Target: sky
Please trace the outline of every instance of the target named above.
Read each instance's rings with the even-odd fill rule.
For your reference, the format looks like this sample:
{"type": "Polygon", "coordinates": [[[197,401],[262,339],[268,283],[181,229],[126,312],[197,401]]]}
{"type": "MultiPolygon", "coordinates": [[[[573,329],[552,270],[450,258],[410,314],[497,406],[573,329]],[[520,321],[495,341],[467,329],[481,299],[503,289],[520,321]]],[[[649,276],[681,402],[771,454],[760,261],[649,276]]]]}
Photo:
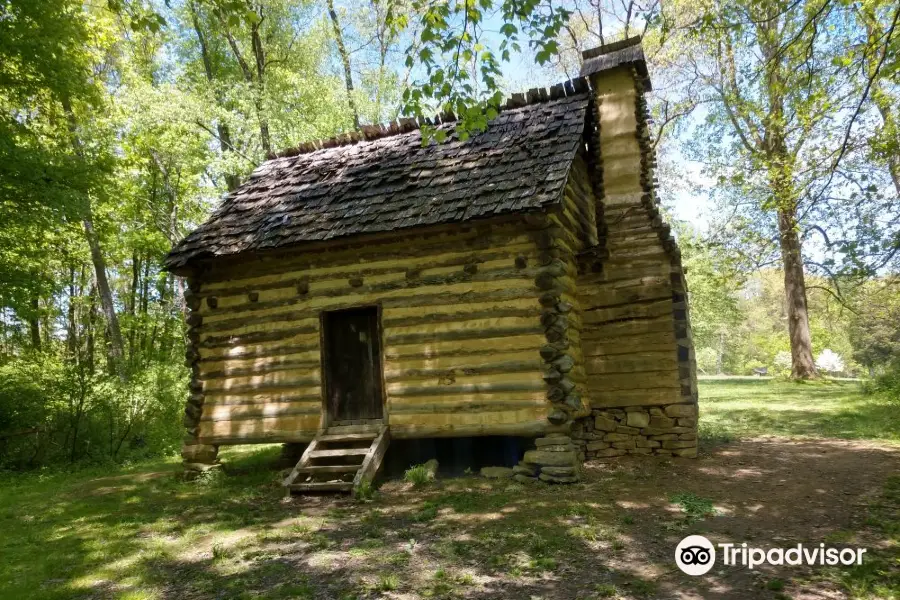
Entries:
{"type": "MultiPolygon", "coordinates": [[[[659,160],[671,166],[670,173],[682,179],[676,182],[664,177],[660,180],[659,196],[676,219],[689,222],[700,231],[706,230],[709,222],[711,206],[707,196],[690,191],[694,184],[707,184],[711,183],[702,172],[702,164],[685,157],[681,152],[679,146],[681,140],[673,140],[660,151],[659,160]]],[[[512,56],[510,62],[505,64],[503,71],[504,80],[503,87],[508,92],[523,92],[535,87],[547,87],[562,81],[566,78],[557,71],[536,65],[531,56],[525,53],[517,53],[512,56]]],[[[684,136],[690,136],[693,129],[689,123],[684,136]]],[[[651,82],[653,78],[653,64],[649,65],[651,82]]],[[[702,118],[702,115],[694,114],[690,119],[702,118]]],[[[652,103],[652,91],[650,99],[652,103]]]]}

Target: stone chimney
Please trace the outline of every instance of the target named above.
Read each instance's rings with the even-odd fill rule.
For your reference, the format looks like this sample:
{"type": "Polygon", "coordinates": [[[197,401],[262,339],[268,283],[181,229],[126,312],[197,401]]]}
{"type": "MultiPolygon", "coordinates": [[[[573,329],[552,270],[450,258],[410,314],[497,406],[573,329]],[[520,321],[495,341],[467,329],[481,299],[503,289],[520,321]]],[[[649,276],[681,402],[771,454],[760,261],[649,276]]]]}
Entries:
{"type": "Polygon", "coordinates": [[[588,78],[594,95],[592,140],[598,208],[600,241],[608,253],[601,268],[578,274],[579,305],[586,316],[582,339],[587,377],[591,383],[591,418],[578,422],[572,436],[587,458],[609,458],[626,454],[696,455],[697,413],[696,368],[680,252],[659,210],[656,189],[654,150],[650,141],[648,109],[644,94],[652,88],[639,36],[583,52],[582,76],[588,78]]]}
{"type": "Polygon", "coordinates": [[[631,38],[585,51],[580,75],[589,78],[595,96],[600,138],[605,196],[603,200],[605,208],[612,209],[621,205],[639,206],[641,194],[653,194],[653,170],[655,165],[649,141],[647,105],[643,94],[651,89],[640,37],[631,38]]]}

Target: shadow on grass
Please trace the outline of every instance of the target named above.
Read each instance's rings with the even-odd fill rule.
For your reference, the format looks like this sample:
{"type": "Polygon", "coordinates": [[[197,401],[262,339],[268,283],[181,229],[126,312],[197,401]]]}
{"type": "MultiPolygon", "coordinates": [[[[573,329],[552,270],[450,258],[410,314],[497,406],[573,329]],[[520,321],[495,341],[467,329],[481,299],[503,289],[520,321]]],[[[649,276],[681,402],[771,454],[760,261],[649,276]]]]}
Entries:
{"type": "Polygon", "coordinates": [[[399,482],[389,482],[374,502],[361,504],[342,498],[326,497],[285,500],[275,465],[277,449],[241,453],[225,451],[226,473],[197,484],[179,482],[177,465],[155,465],[155,469],[93,479],[24,480],[0,493],[0,598],[77,598],[326,598],[330,599],[379,598],[403,593],[405,598],[539,598],[561,600],[602,598],[665,598],[692,591],[704,599],[758,597],[757,584],[745,572],[719,572],[707,578],[689,578],[673,568],[672,550],[686,533],[702,533],[719,542],[770,533],[774,523],[784,537],[811,535],[808,523],[835,518],[831,496],[850,502],[844,490],[863,495],[880,484],[861,467],[884,463],[886,455],[875,449],[815,442],[772,442],[731,446],[699,460],[625,461],[611,465],[588,465],[586,482],[571,486],[524,485],[473,478],[445,480],[416,489],[399,482]],[[687,519],[669,499],[676,493],[688,492],[730,507],[722,516],[699,520],[687,519]],[[780,486],[800,472],[820,474],[814,486],[780,486]]]}

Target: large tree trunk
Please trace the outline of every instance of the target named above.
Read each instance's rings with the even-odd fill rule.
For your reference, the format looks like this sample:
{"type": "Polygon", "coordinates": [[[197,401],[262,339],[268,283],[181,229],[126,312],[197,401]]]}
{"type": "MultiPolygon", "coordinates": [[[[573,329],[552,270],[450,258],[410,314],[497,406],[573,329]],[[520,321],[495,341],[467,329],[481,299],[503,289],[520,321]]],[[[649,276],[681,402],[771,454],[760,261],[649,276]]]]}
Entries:
{"type": "Polygon", "coordinates": [[[769,163],[769,184],[777,211],[779,239],[783,266],[785,295],[792,360],[792,379],[808,379],[817,377],[812,350],[802,249],[797,218],[798,206],[793,183],[793,165],[780,135],[779,127],[774,126],[767,133],[767,159],[769,163]]]}
{"type": "Polygon", "coordinates": [[[779,210],[778,217],[781,250],[784,269],[784,283],[792,361],[792,377],[796,379],[809,379],[817,376],[812,350],[808,312],[806,288],[800,240],[796,225],[795,215],[786,210],[779,210]]]}
{"type": "Polygon", "coordinates": [[[817,377],[812,351],[804,270],[797,218],[799,203],[794,183],[795,157],[788,149],[785,128],[785,83],[782,44],[783,31],[776,16],[767,13],[757,26],[762,53],[766,61],[764,85],[769,104],[765,124],[765,132],[760,149],[767,163],[769,187],[777,213],[779,238],[783,264],[785,297],[788,320],[788,327],[792,358],[792,377],[796,379],[808,379],[817,377]]]}
{"type": "Polygon", "coordinates": [[[343,67],[345,79],[345,83],[348,99],[348,103],[352,113],[354,122],[354,128],[359,129],[360,125],[359,114],[354,97],[354,89],[350,59],[349,54],[345,46],[338,16],[335,9],[333,0],[327,0],[327,7],[332,24],[336,43],[343,67]]]}

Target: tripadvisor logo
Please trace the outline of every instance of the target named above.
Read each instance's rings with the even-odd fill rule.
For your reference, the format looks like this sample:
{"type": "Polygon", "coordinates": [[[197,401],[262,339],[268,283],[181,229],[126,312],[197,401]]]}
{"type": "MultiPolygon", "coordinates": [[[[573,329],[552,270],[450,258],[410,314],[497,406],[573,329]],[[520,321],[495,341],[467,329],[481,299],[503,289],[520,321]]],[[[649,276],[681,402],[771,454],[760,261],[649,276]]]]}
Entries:
{"type": "MultiPolygon", "coordinates": [[[[772,565],[823,565],[834,566],[840,564],[845,566],[862,564],[863,556],[867,550],[863,548],[830,548],[821,543],[816,546],[805,546],[801,544],[788,548],[770,548],[766,549],[748,546],[748,544],[721,543],[717,545],[721,552],[722,563],[727,566],[741,565],[750,569],[763,564],[772,565]]],[[[711,570],[716,560],[716,548],[707,538],[697,535],[692,535],[683,539],[676,548],[675,559],[677,566],[685,573],[692,576],[703,575],[711,570]]]]}
{"type": "Polygon", "coordinates": [[[713,544],[705,537],[698,535],[692,535],[683,539],[676,548],[675,555],[676,564],[682,571],[689,575],[696,576],[705,574],[714,567],[716,553],[713,544]]]}

